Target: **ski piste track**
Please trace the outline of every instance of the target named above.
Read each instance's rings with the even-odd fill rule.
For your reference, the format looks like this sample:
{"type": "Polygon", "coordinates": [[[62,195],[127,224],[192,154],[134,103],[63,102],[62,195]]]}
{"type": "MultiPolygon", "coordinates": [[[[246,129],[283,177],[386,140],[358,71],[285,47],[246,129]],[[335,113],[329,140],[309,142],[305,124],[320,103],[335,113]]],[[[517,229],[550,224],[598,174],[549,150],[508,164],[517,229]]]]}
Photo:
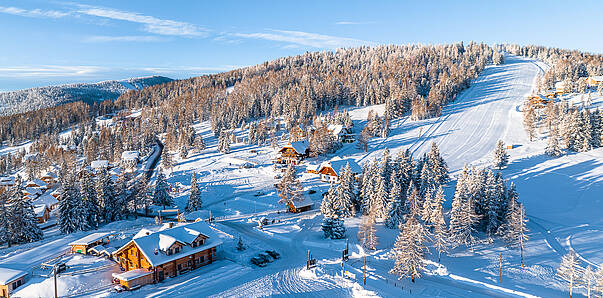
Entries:
{"type": "Polygon", "coordinates": [[[517,107],[522,105],[526,95],[530,93],[538,75],[543,73],[543,69],[538,62],[525,58],[513,56],[506,56],[506,62],[502,65],[488,67],[472,82],[470,87],[462,92],[454,101],[443,108],[442,115],[434,119],[428,119],[417,121],[407,121],[408,116],[396,121],[390,137],[386,138],[378,147],[386,147],[388,143],[395,143],[402,144],[403,149],[408,148],[416,158],[429,151],[432,142],[436,143],[452,172],[459,170],[467,163],[479,160],[490,155],[498,140],[502,139],[506,144],[521,144],[527,142],[527,137],[523,129],[521,114],[517,111],[517,107]]]}

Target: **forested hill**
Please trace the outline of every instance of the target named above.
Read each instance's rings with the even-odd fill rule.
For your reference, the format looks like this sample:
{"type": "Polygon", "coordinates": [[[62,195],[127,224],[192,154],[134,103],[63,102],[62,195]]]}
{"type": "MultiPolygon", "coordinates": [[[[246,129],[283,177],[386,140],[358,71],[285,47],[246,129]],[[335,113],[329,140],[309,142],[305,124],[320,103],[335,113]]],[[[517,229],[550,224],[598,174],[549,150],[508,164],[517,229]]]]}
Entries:
{"type": "Polygon", "coordinates": [[[149,122],[155,124],[154,131],[158,133],[179,127],[187,127],[198,120],[211,120],[213,132],[238,127],[253,120],[268,117],[284,116],[290,126],[298,122],[310,122],[318,112],[346,105],[364,106],[385,103],[388,119],[394,118],[410,112],[414,119],[421,119],[440,115],[443,106],[454,99],[458,93],[467,88],[472,80],[490,63],[498,64],[504,62],[504,56],[488,45],[475,43],[458,43],[446,45],[392,45],[339,49],[335,51],[309,52],[301,55],[281,58],[257,65],[222,73],[169,82],[137,90],[127,91],[114,101],[107,100],[98,105],[84,105],[77,103],[4,117],[0,117],[0,141],[15,141],[34,138],[44,133],[55,133],[71,125],[87,120],[96,113],[104,113],[130,108],[146,108],[150,113],[143,113],[149,122]]]}
{"type": "Polygon", "coordinates": [[[105,81],[96,83],[83,83],[41,87],[0,93],[0,115],[7,115],[31,111],[43,108],[53,107],[64,103],[81,100],[89,103],[99,101],[110,99],[115,99],[127,91],[132,90],[138,90],[158,84],[174,81],[170,78],[159,76],[146,77],[118,80],[105,81]]]}
{"type": "Polygon", "coordinates": [[[164,124],[172,120],[183,121],[211,119],[214,131],[237,127],[246,122],[263,117],[284,116],[292,122],[302,119],[312,119],[316,112],[342,105],[369,105],[387,103],[388,117],[396,117],[411,110],[414,118],[425,118],[439,115],[443,105],[452,100],[462,90],[468,87],[470,81],[478,75],[488,63],[503,63],[503,56],[485,44],[469,43],[447,45],[414,45],[404,46],[394,45],[340,49],[335,51],[313,52],[291,57],[285,57],[253,66],[224,73],[193,78],[155,86],[134,92],[127,92],[116,101],[117,108],[159,107],[158,114],[164,124]],[[226,92],[226,87],[233,87],[232,92],[226,92]]]}

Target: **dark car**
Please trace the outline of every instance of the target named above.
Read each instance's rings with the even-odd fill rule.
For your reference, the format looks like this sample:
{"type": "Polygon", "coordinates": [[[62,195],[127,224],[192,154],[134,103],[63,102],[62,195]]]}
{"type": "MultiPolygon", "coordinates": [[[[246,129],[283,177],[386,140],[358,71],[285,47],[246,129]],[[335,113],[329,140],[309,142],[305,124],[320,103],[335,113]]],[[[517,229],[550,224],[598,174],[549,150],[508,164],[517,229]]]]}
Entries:
{"type": "Polygon", "coordinates": [[[273,250],[266,250],[265,252],[273,258],[275,259],[275,260],[280,258],[280,254],[277,252],[273,250]]]}
{"type": "Polygon", "coordinates": [[[273,259],[269,254],[261,253],[259,255],[258,253],[258,258],[261,258],[267,262],[272,262],[273,260],[273,259]]]}
{"type": "Polygon", "coordinates": [[[263,258],[258,257],[254,257],[250,259],[251,263],[259,267],[265,267],[267,263],[267,261],[263,258]]]}

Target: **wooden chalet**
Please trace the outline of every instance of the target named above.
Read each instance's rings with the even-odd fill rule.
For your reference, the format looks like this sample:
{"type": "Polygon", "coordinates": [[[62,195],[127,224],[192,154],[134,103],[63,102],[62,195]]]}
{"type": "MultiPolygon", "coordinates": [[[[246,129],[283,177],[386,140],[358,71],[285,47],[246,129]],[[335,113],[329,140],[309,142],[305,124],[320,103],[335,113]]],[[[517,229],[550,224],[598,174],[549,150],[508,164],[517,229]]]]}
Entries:
{"type": "Polygon", "coordinates": [[[38,205],[35,205],[34,208],[34,213],[38,223],[45,223],[50,217],[50,210],[46,205],[42,204],[38,205]]]}
{"type": "Polygon", "coordinates": [[[215,260],[216,249],[222,242],[207,223],[200,221],[192,223],[179,225],[174,227],[170,223],[165,225],[156,231],[143,228],[133,239],[113,253],[114,257],[125,272],[121,274],[114,274],[115,282],[128,289],[132,289],[150,283],[161,282],[167,277],[173,277],[211,263],[215,260]]]}
{"type": "Polygon", "coordinates": [[[283,163],[287,164],[291,163],[294,164],[298,164],[305,158],[309,155],[309,145],[307,141],[300,141],[296,142],[291,142],[284,146],[279,150],[280,156],[277,160],[278,163],[283,163]]]}
{"type": "Polygon", "coordinates": [[[532,95],[528,97],[530,104],[536,108],[544,108],[548,103],[552,101],[553,100],[549,98],[541,95],[532,95]]]}
{"type": "Polygon", "coordinates": [[[299,201],[291,201],[287,202],[288,212],[294,213],[298,213],[310,210],[312,208],[313,204],[313,203],[308,197],[304,196],[303,195],[303,199],[299,201]]]}
{"type": "Polygon", "coordinates": [[[591,76],[586,79],[586,82],[589,87],[598,87],[598,86],[603,84],[603,76],[591,76]]]}
{"type": "Polygon", "coordinates": [[[332,183],[339,183],[339,177],[347,163],[349,165],[351,170],[354,176],[358,176],[362,172],[362,168],[357,164],[355,160],[351,159],[335,159],[330,161],[322,163],[318,171],[322,181],[332,183]]]}
{"type": "Polygon", "coordinates": [[[25,283],[25,280],[27,276],[27,272],[20,270],[11,269],[7,268],[0,268],[0,297],[9,297],[13,291],[25,283]]]}
{"type": "Polygon", "coordinates": [[[58,175],[53,172],[47,172],[47,173],[43,175],[40,179],[46,183],[48,187],[51,187],[55,185],[58,181],[58,175]]]}
{"type": "Polygon", "coordinates": [[[106,244],[109,242],[109,237],[111,233],[107,232],[98,232],[89,235],[78,240],[74,241],[69,244],[71,247],[71,252],[73,253],[90,254],[90,249],[96,246],[106,244]]]}
{"type": "Polygon", "coordinates": [[[335,137],[336,141],[344,143],[353,143],[355,140],[355,136],[352,131],[351,129],[347,128],[342,125],[335,125],[331,124],[327,126],[327,130],[335,137]]]}

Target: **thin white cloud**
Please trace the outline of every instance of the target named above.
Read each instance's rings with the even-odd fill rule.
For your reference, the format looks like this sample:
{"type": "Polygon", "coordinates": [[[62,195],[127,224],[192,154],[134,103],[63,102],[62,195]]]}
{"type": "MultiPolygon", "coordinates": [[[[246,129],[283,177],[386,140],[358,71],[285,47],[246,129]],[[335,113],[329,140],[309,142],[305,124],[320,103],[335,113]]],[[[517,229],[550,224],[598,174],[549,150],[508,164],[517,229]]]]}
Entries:
{"type": "Polygon", "coordinates": [[[13,78],[24,78],[47,77],[56,77],[79,76],[84,76],[93,75],[107,69],[105,67],[95,66],[69,66],[47,65],[43,65],[41,66],[26,66],[4,67],[0,67],[0,77],[13,78]]]}
{"type": "Polygon", "coordinates": [[[372,45],[373,42],[350,38],[340,37],[299,31],[277,30],[270,30],[275,33],[235,33],[232,35],[239,37],[275,41],[317,48],[321,48],[332,49],[344,47],[353,47],[363,45],[372,45]]]}
{"type": "Polygon", "coordinates": [[[184,22],[158,18],[133,12],[123,11],[109,8],[97,7],[81,6],[77,13],[93,16],[136,23],[143,24],[143,30],[147,32],[162,35],[193,37],[204,37],[208,35],[208,30],[200,26],[184,22]]]}
{"type": "Polygon", "coordinates": [[[15,15],[29,17],[33,17],[56,18],[60,18],[71,15],[71,12],[67,12],[54,10],[46,10],[36,9],[30,10],[14,7],[8,7],[0,6],[0,13],[10,14],[15,15]]]}
{"type": "Polygon", "coordinates": [[[95,43],[110,42],[157,42],[165,40],[162,37],[146,35],[148,36],[90,36],[83,41],[95,43]]]}
{"type": "Polygon", "coordinates": [[[340,21],[335,23],[337,25],[361,25],[372,24],[375,22],[367,22],[349,21],[340,21]]]}

